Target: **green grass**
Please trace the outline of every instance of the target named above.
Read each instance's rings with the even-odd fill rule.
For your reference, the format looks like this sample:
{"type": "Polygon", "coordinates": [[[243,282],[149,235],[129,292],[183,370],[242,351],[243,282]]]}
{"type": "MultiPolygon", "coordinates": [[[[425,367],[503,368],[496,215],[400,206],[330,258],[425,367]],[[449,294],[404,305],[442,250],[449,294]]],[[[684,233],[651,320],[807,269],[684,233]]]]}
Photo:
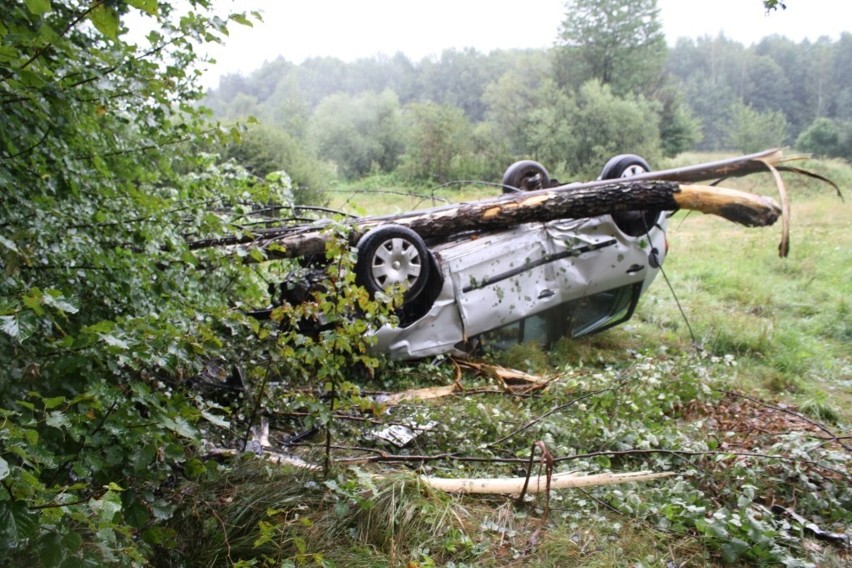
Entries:
{"type": "MultiPolygon", "coordinates": [[[[852,232],[852,208],[831,195],[811,196],[793,200],[790,257],[781,260],[775,253],[779,234],[777,228],[744,229],[708,216],[678,214],[673,218],[668,236],[671,249],[664,268],[683,306],[686,317],[704,348],[718,355],[735,354],[743,370],[738,379],[741,387],[787,398],[791,403],[826,394],[847,422],[852,416],[852,365],[850,301],[852,297],[852,232]]],[[[680,316],[669,289],[658,281],[644,299],[637,315],[639,333],[647,337],[659,329],[661,338],[671,347],[682,348],[689,335],[682,334],[685,325],[674,323],[680,316]],[[679,336],[668,333],[672,327],[682,331],[679,336]]]]}

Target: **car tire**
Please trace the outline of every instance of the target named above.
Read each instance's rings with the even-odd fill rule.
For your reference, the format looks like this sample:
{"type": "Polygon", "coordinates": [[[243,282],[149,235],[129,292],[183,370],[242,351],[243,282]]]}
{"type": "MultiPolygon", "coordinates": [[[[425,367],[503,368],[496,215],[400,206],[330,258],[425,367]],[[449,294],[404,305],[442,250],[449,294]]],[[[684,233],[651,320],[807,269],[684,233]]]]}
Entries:
{"type": "MultiPolygon", "coordinates": [[[[637,155],[629,154],[614,156],[606,163],[601,172],[599,179],[608,180],[627,178],[653,171],[645,159],[637,155]]],[[[646,234],[659,220],[660,212],[639,210],[637,211],[629,211],[612,214],[613,221],[622,232],[632,237],[638,237],[646,234]]]]}
{"type": "Polygon", "coordinates": [[[413,230],[401,225],[388,224],[372,229],[362,236],[357,245],[358,253],[355,269],[356,282],[363,287],[372,295],[396,284],[402,285],[405,290],[404,297],[405,301],[410,301],[421,293],[427,284],[431,263],[428,250],[422,238],[413,230]]]}
{"type": "Polygon", "coordinates": [[[650,166],[646,160],[639,156],[630,154],[625,154],[616,156],[610,159],[602,169],[599,179],[605,180],[631,177],[643,173],[651,172],[652,170],[650,166]]]}
{"type": "Polygon", "coordinates": [[[514,193],[518,191],[532,191],[549,188],[550,186],[550,180],[549,175],[545,167],[539,163],[531,160],[524,160],[516,162],[509,167],[504,174],[502,179],[503,193],[514,193]]]}

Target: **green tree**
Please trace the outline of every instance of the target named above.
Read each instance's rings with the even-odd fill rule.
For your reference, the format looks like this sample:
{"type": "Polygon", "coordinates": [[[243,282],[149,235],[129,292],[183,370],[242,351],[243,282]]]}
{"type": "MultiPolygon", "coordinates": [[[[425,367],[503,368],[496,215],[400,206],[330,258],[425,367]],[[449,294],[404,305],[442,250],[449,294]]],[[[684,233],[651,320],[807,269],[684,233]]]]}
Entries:
{"type": "Polygon", "coordinates": [[[326,167],[306,149],[306,145],[297,140],[282,129],[260,125],[249,125],[239,138],[226,144],[223,153],[225,158],[233,159],[255,176],[263,178],[274,172],[284,172],[291,179],[294,201],[299,204],[318,203],[323,202],[323,189],[328,185],[328,179],[331,175],[330,168],[326,167]]]}
{"type": "Polygon", "coordinates": [[[463,178],[465,160],[470,157],[472,150],[471,144],[472,126],[460,108],[428,102],[426,103],[414,103],[406,107],[406,119],[408,136],[407,149],[402,168],[407,175],[415,179],[445,181],[463,178]]]}
{"type": "Polygon", "coordinates": [[[660,157],[659,119],[657,105],[640,97],[622,98],[616,97],[609,87],[596,81],[590,81],[581,88],[577,98],[576,113],[570,121],[572,125],[571,145],[566,148],[566,169],[574,175],[590,179],[594,178],[609,158],[618,154],[630,153],[641,155],[653,164],[660,157]]]}
{"type": "Polygon", "coordinates": [[[365,175],[375,170],[389,172],[394,170],[404,149],[401,115],[398,98],[391,90],[380,94],[365,92],[357,96],[351,96],[342,93],[328,97],[322,101],[313,114],[309,128],[309,135],[320,156],[336,163],[342,175],[351,178],[365,175]]]}
{"type": "Polygon", "coordinates": [[[560,89],[551,81],[546,81],[535,93],[538,104],[527,115],[528,147],[523,154],[548,166],[552,175],[561,170],[570,172],[573,154],[576,149],[575,139],[576,129],[575,121],[582,118],[575,98],[560,89]]]}
{"type": "Polygon", "coordinates": [[[782,112],[776,111],[767,111],[761,112],[743,103],[737,103],[731,107],[728,125],[730,146],[744,153],[753,153],[767,148],[783,146],[787,135],[788,123],[782,112]]]}
{"type": "Polygon", "coordinates": [[[532,77],[523,69],[506,71],[499,79],[487,85],[483,95],[483,102],[487,105],[486,120],[493,125],[493,130],[505,142],[513,154],[528,154],[531,149],[530,115],[535,109],[540,107],[539,89],[541,82],[541,76],[537,74],[532,77]]]}
{"type": "Polygon", "coordinates": [[[222,251],[190,251],[186,238],[218,237],[239,232],[230,212],[245,211],[247,202],[283,201],[290,195],[286,185],[260,182],[239,168],[219,168],[212,157],[196,150],[220,129],[206,123],[198,104],[202,92],[197,84],[198,44],[223,38],[229,21],[249,23],[245,15],[216,16],[207,0],[179,4],[163,1],[32,0],[4,3],[0,35],[0,186],[4,194],[0,210],[0,357],[0,566],[142,565],[154,546],[166,545],[175,536],[156,527],[175,510],[163,482],[208,472],[194,455],[202,428],[226,420],[220,405],[186,393],[187,378],[199,376],[206,362],[229,357],[251,345],[252,323],[234,307],[235,296],[250,298],[260,292],[251,271],[222,251]],[[144,39],[125,40],[125,16],[132,12],[144,17],[152,29],[144,39]]]}
{"type": "Polygon", "coordinates": [[[461,108],[472,122],[483,119],[485,108],[482,99],[483,90],[489,81],[489,73],[486,56],[471,48],[459,51],[453,49],[443,51],[439,60],[425,59],[421,62],[418,77],[418,93],[417,100],[455,106],[461,108]]]}
{"type": "Polygon", "coordinates": [[[692,149],[702,138],[702,131],[700,122],[694,115],[691,109],[684,104],[682,94],[673,87],[669,87],[658,95],[662,105],[662,110],[660,116],[660,133],[663,156],[673,157],[681,153],[692,149]]]}
{"type": "Polygon", "coordinates": [[[796,140],[795,147],[799,150],[823,157],[839,157],[852,161],[852,123],[847,122],[843,123],[829,118],[821,117],[813,122],[809,128],[802,132],[796,140]]]}
{"type": "Polygon", "coordinates": [[[739,44],[720,36],[715,38],[702,38],[698,40],[681,39],[672,51],[667,64],[667,68],[692,113],[701,123],[702,140],[696,144],[698,149],[715,151],[727,148],[729,143],[728,129],[730,108],[740,100],[743,68],[742,62],[746,59],[745,48],[739,44]]]}
{"type": "Polygon", "coordinates": [[[615,94],[650,92],[658,83],[666,55],[666,47],[656,0],[568,0],[565,4],[566,17],[562,24],[557,42],[556,77],[563,86],[571,85],[577,88],[592,78],[610,86],[615,94]]]}

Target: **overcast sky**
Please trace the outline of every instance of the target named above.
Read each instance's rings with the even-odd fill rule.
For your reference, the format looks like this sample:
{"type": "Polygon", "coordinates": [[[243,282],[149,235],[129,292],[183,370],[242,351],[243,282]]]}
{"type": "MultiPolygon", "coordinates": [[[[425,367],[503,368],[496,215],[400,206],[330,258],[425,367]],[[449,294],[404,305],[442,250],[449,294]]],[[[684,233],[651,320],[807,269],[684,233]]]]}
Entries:
{"type": "MultiPolygon", "coordinates": [[[[233,3],[240,9],[260,9],[265,20],[251,28],[234,26],[225,46],[212,52],[218,63],[209,70],[205,82],[206,86],[216,86],[221,75],[227,73],[247,74],[280,55],[296,64],[313,56],[334,56],[346,61],[401,51],[415,61],[427,56],[440,54],[444,49],[472,47],[485,53],[499,48],[538,48],[552,46],[565,13],[563,0],[275,0],[242,0],[233,3]]],[[[727,37],[748,45],[774,33],[797,41],[827,36],[835,39],[844,31],[852,31],[852,0],[786,0],[787,10],[765,14],[761,0],[657,0],[665,33],[670,45],[679,37],[717,36],[721,31],[727,37]]]]}

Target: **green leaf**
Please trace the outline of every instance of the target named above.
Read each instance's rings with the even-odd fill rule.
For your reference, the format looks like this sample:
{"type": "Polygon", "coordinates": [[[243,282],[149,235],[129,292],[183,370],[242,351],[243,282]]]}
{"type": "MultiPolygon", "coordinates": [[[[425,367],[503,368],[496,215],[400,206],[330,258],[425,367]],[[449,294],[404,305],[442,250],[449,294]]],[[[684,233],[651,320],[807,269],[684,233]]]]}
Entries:
{"type": "Polygon", "coordinates": [[[106,344],[110,346],[115,347],[122,349],[129,349],[129,344],[121,339],[111,334],[102,333],[98,335],[106,344]]]}
{"type": "Polygon", "coordinates": [[[63,404],[67,400],[62,395],[57,397],[52,397],[43,399],[44,409],[49,410],[55,408],[63,404]]]}
{"type": "Polygon", "coordinates": [[[0,236],[0,245],[2,245],[6,248],[12,251],[17,253],[18,249],[15,243],[9,239],[1,235],[0,236]]]}
{"type": "Polygon", "coordinates": [[[64,555],[60,535],[55,534],[47,534],[40,538],[38,549],[39,558],[42,566],[59,566],[64,555]]]}
{"type": "Polygon", "coordinates": [[[108,491],[101,499],[91,500],[89,503],[92,510],[97,513],[101,521],[108,523],[112,521],[114,517],[122,508],[119,494],[112,491],[108,491]]]}
{"type": "Polygon", "coordinates": [[[0,456],[0,480],[5,479],[10,473],[10,469],[8,463],[0,456]]]}
{"type": "Polygon", "coordinates": [[[0,316],[0,331],[2,331],[11,337],[15,339],[19,339],[19,328],[18,321],[17,317],[13,316],[0,316]]]}
{"type": "Polygon", "coordinates": [[[21,344],[34,333],[36,326],[33,315],[30,311],[25,313],[11,316],[0,316],[0,330],[16,340],[21,344]]]}
{"type": "Polygon", "coordinates": [[[128,0],[128,4],[153,16],[157,15],[158,11],[158,0],[128,0]]]}
{"type": "Polygon", "coordinates": [[[231,19],[238,24],[250,27],[253,27],[253,23],[243,14],[232,14],[231,19]]]}
{"type": "Polygon", "coordinates": [[[88,568],[92,565],[77,556],[67,556],[63,561],[59,568],[88,568]]]}
{"type": "Polygon", "coordinates": [[[119,17],[116,11],[101,4],[99,5],[90,12],[89,17],[95,27],[105,36],[111,39],[117,39],[119,26],[119,17]]]}
{"type": "Polygon", "coordinates": [[[81,549],[83,543],[83,539],[81,535],[75,531],[70,531],[64,536],[62,540],[63,546],[71,552],[75,552],[81,549]]]}
{"type": "Polygon", "coordinates": [[[37,315],[43,315],[45,311],[41,308],[44,301],[44,295],[39,288],[36,287],[29,290],[22,298],[24,305],[33,311],[37,315]]]}
{"type": "Polygon", "coordinates": [[[38,524],[36,516],[30,512],[23,501],[2,501],[0,504],[0,534],[5,534],[9,539],[14,540],[29,538],[34,535],[38,524]]]}
{"type": "Polygon", "coordinates": [[[200,415],[213,424],[225,428],[230,428],[230,422],[222,418],[207,411],[202,410],[200,415]]]}
{"type": "Polygon", "coordinates": [[[75,314],[79,311],[77,307],[73,305],[57,290],[48,290],[43,299],[45,305],[52,307],[60,311],[71,314],[75,314]]]}
{"type": "Polygon", "coordinates": [[[29,69],[18,70],[18,76],[21,83],[23,85],[30,88],[37,89],[43,88],[47,83],[42,74],[32,71],[29,69]]]}
{"type": "Polygon", "coordinates": [[[26,0],[26,4],[29,11],[33,14],[39,16],[52,11],[52,8],[50,0],[26,0]]]}
{"type": "Polygon", "coordinates": [[[59,429],[70,425],[68,418],[64,413],[58,411],[50,412],[45,420],[45,424],[52,427],[59,429]]]}
{"type": "Polygon", "coordinates": [[[194,439],[196,435],[196,431],[191,424],[181,417],[177,417],[173,419],[167,417],[163,419],[163,425],[168,429],[179,435],[187,438],[194,439]]]}
{"type": "Polygon", "coordinates": [[[266,258],[266,254],[259,249],[255,248],[250,250],[249,255],[252,259],[258,262],[263,262],[266,258]]]}

